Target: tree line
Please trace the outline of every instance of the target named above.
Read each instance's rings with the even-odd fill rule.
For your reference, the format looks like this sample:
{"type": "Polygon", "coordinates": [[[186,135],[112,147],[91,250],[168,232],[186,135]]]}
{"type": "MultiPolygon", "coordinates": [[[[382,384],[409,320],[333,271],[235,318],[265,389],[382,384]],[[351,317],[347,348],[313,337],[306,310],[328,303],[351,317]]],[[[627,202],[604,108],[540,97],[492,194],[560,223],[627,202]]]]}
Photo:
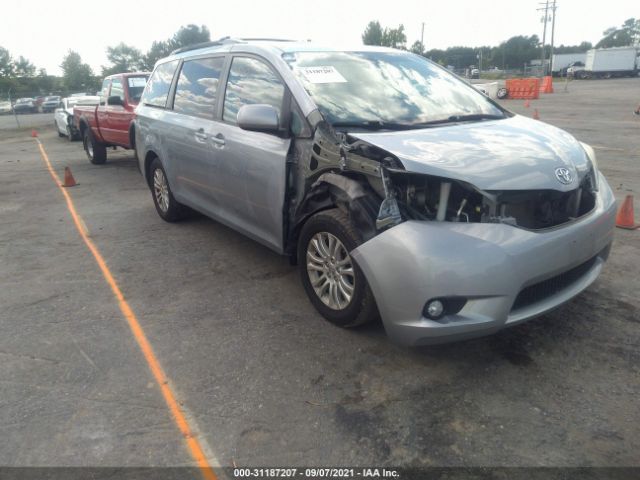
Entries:
{"type": "Polygon", "coordinates": [[[61,63],[62,76],[49,76],[44,68],[39,69],[23,56],[14,59],[8,50],[0,46],[0,99],[8,97],[10,92],[12,98],[27,96],[81,92],[97,92],[100,88],[102,78],[111,74],[135,71],[151,71],[158,59],[165,57],[177,48],[198,43],[210,41],[210,32],[206,26],[189,24],[180,28],[173,36],[165,40],[154,41],[148,51],[144,53],[139,49],[121,42],[106,49],[108,64],[101,67],[101,71],[98,75],[88,64],[83,62],[80,54],[70,49],[64,56],[61,63]]]}
{"type": "MultiPolygon", "coordinates": [[[[165,40],[154,41],[148,51],[144,52],[123,42],[106,48],[108,65],[101,67],[100,75],[96,74],[88,64],[83,62],[81,57],[75,50],[69,50],[61,61],[62,76],[48,75],[45,69],[39,68],[21,55],[15,60],[8,50],[0,46],[0,98],[6,98],[10,91],[13,98],[30,95],[55,93],[94,92],[99,90],[101,79],[109,74],[142,70],[150,71],[158,59],[165,57],[177,48],[211,40],[210,32],[206,26],[190,24],[180,28],[173,36],[165,40]]],[[[471,47],[455,46],[444,49],[427,49],[418,39],[408,48],[404,25],[400,25],[396,28],[382,27],[379,21],[370,21],[362,35],[363,44],[378,45],[411,51],[429,58],[443,65],[450,65],[456,68],[465,68],[471,65],[476,65],[482,52],[482,68],[516,69],[541,56],[540,38],[536,35],[512,37],[496,46],[471,47]]],[[[634,45],[640,45],[640,19],[630,18],[618,27],[611,27],[603,32],[603,37],[594,47],[601,48],[634,45]]],[[[594,46],[589,42],[583,42],[578,45],[554,47],[553,53],[574,53],[585,52],[594,46]]],[[[550,46],[545,46],[547,58],[551,53],[550,46]]]]}
{"type": "MultiPolygon", "coordinates": [[[[426,57],[443,65],[458,68],[465,68],[479,63],[479,57],[482,52],[482,68],[517,69],[521,68],[532,60],[540,58],[542,53],[539,36],[535,35],[527,36],[514,36],[496,46],[468,47],[464,46],[453,46],[446,49],[433,49],[427,50],[420,40],[416,40],[412,45],[408,47],[404,26],[400,25],[396,28],[383,27],[379,21],[370,21],[361,36],[364,45],[375,45],[403,49],[426,57]]],[[[594,48],[605,48],[625,46],[640,45],[640,19],[630,18],[619,27],[611,27],[603,32],[603,38],[596,44],[594,48]]],[[[562,45],[553,47],[553,53],[582,53],[594,47],[590,42],[585,41],[577,45],[566,46],[562,45]]],[[[546,44],[545,49],[547,59],[551,54],[551,47],[546,44]]]]}

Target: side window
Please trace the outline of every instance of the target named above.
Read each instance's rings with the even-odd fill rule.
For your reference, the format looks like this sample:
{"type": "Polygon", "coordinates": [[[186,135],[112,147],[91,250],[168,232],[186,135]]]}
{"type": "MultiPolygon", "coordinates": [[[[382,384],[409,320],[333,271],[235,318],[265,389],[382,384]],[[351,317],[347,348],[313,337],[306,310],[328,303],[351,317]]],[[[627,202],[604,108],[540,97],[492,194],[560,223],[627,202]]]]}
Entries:
{"type": "Polygon", "coordinates": [[[173,107],[175,112],[191,115],[208,119],[214,119],[214,107],[219,80],[225,57],[215,57],[186,61],[183,64],[176,89],[173,107]]]}
{"type": "Polygon", "coordinates": [[[164,108],[166,105],[168,95],[174,74],[178,64],[178,60],[174,60],[157,66],[147,84],[141,99],[141,102],[146,105],[150,105],[164,108]]]}
{"type": "Polygon", "coordinates": [[[103,82],[100,95],[100,105],[106,105],[107,96],[108,96],[111,83],[111,79],[105,79],[103,82]]]}
{"type": "Polygon", "coordinates": [[[280,114],[284,97],[285,87],[279,78],[266,63],[256,59],[247,57],[235,57],[232,62],[226,88],[223,115],[223,120],[237,124],[237,113],[241,106],[249,104],[268,104],[274,106],[280,114]]]}
{"type": "Polygon", "coordinates": [[[122,82],[120,79],[113,79],[112,81],[111,90],[109,94],[109,96],[117,96],[124,100],[124,92],[122,82]]]}

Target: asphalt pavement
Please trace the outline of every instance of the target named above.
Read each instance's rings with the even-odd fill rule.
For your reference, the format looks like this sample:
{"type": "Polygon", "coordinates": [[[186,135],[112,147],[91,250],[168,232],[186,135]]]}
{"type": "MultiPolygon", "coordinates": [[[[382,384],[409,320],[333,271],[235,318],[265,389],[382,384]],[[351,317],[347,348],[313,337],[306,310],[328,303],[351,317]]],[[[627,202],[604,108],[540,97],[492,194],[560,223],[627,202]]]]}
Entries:
{"type": "MultiPolygon", "coordinates": [[[[380,324],[344,331],[324,321],[306,299],[295,268],[284,258],[214,221],[198,216],[174,225],[160,220],[130,152],[109,150],[105,166],[90,165],[80,145],[57,137],[51,115],[24,115],[33,121],[21,130],[0,123],[0,382],[0,466],[155,466],[193,465],[192,457],[108,284],[74,225],[63,196],[49,174],[30,130],[37,124],[40,139],[57,173],[69,165],[79,185],[68,190],[90,237],[100,251],[165,370],[169,382],[212,465],[565,466],[640,465],[640,299],[640,231],[618,231],[610,260],[601,278],[583,294],[554,313],[487,338],[436,347],[406,348],[390,344],[380,324]]],[[[575,82],[524,107],[523,100],[501,102],[514,111],[531,116],[536,108],[542,120],[561,127],[596,147],[599,164],[620,200],[626,194],[640,195],[640,119],[630,113],[640,99],[640,79],[575,82]]]]}

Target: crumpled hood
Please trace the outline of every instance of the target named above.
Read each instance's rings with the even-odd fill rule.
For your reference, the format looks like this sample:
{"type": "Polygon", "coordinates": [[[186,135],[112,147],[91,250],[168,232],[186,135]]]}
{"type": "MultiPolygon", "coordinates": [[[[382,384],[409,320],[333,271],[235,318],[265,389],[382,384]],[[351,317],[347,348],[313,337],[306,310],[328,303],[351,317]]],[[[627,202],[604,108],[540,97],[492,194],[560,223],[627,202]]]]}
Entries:
{"type": "Polygon", "coordinates": [[[396,156],[402,163],[407,171],[455,179],[470,183],[482,190],[523,190],[548,189],[567,191],[577,188],[579,182],[592,166],[583,148],[573,136],[562,130],[539,121],[516,115],[507,119],[447,125],[424,129],[389,132],[359,133],[350,133],[351,136],[381,148],[396,156]],[[555,175],[558,167],[566,167],[571,173],[574,180],[568,185],[561,184],[555,175]]]}

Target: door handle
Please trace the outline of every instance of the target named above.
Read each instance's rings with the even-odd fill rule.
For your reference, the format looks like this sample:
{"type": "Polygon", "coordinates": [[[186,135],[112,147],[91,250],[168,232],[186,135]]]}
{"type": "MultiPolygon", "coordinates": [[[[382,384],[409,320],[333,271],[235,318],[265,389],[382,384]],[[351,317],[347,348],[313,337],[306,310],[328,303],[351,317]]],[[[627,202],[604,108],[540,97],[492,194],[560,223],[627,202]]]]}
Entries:
{"type": "Polygon", "coordinates": [[[194,134],[195,137],[197,141],[204,142],[206,141],[208,137],[206,133],[205,134],[204,129],[198,129],[194,134]]]}
{"type": "Polygon", "coordinates": [[[225,136],[220,133],[219,133],[213,137],[211,137],[212,142],[221,147],[225,145],[225,136]]]}

